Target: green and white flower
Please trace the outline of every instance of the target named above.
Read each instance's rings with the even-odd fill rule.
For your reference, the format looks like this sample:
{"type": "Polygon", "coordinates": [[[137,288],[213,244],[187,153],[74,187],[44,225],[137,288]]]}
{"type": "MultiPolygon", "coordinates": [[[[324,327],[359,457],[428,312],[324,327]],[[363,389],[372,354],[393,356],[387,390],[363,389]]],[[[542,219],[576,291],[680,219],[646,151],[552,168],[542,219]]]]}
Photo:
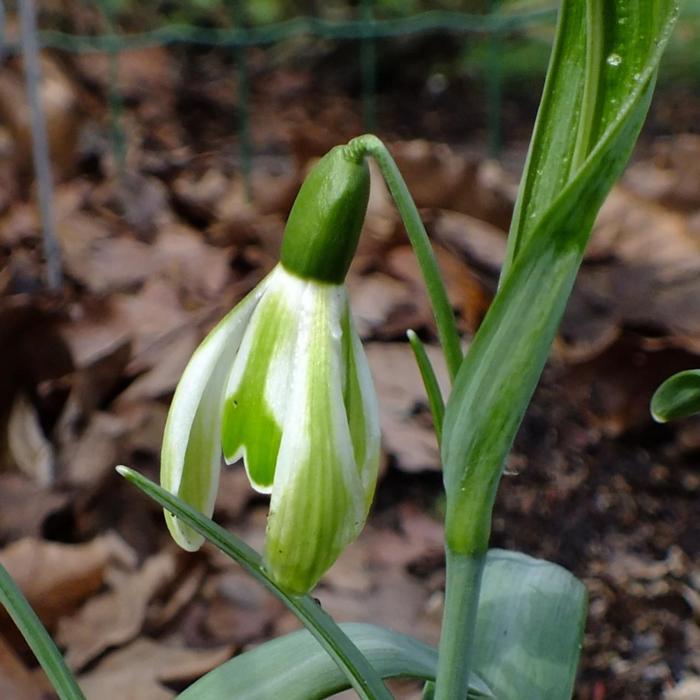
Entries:
{"type": "MultiPolygon", "coordinates": [[[[344,278],[355,249],[367,202],[366,164],[354,161],[345,150],[334,149],[314,168],[303,185],[287,225],[280,264],[215,327],[193,355],[176,390],[167,421],[162,451],[161,480],[164,487],[207,515],[212,514],[218,483],[222,451],[227,464],[242,458],[253,489],[271,494],[265,553],[266,567],[281,586],[296,594],[308,591],[356,536],[364,524],[374,492],[379,459],[379,429],[377,404],[367,361],[351,318],[344,278]]],[[[187,550],[197,550],[204,539],[166,511],[168,527],[175,540],[187,550]]]]}

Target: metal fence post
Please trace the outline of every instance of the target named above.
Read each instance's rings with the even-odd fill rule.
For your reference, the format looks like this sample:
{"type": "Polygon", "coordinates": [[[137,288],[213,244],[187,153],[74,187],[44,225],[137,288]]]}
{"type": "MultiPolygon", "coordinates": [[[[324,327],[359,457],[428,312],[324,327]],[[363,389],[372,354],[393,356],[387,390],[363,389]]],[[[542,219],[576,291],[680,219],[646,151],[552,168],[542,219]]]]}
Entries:
{"type": "Polygon", "coordinates": [[[45,119],[40,96],[40,83],[41,77],[39,59],[39,50],[37,37],[36,8],[33,0],[20,0],[19,5],[21,38],[26,88],[30,112],[30,121],[32,134],[33,160],[40,211],[44,254],[46,262],[46,278],[50,289],[57,290],[61,287],[62,281],[61,254],[56,237],[53,204],[53,190],[48,139],[45,119]]]}

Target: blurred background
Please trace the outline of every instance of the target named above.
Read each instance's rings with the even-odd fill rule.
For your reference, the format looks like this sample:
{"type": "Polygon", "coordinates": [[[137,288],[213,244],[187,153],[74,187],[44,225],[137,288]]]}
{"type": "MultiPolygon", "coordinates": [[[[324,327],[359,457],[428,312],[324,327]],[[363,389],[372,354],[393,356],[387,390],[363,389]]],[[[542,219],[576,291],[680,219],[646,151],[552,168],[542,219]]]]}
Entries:
{"type": "MultiPolygon", "coordinates": [[[[180,553],[169,540],[159,510],[115,475],[113,465],[124,462],[155,479],[165,414],[180,373],[204,333],[276,263],[285,218],[307,168],[330,148],[368,130],[385,140],[402,170],[431,235],[467,344],[493,298],[516,192],[553,39],[557,2],[487,0],[316,2],[312,0],[42,0],[0,3],[0,535],[0,560],[16,578],[74,667],[89,698],[165,699],[236,652],[297,627],[276,601],[210,547],[195,555],[180,553]]],[[[628,171],[603,208],[549,364],[508,463],[496,510],[492,544],[560,562],[586,582],[590,609],[576,699],[700,699],[700,419],[655,426],[647,409],[652,390],[668,375],[700,364],[700,1],[688,0],[663,64],[649,118],[628,171]]],[[[348,284],[379,394],[383,432],[383,472],[369,526],[325,578],[315,595],[340,620],[368,620],[437,642],[444,582],[441,478],[428,407],[404,332],[413,327],[427,343],[440,367],[433,325],[417,268],[393,204],[375,172],[367,221],[348,284]]],[[[267,502],[250,490],[242,468],[225,470],[215,517],[259,549],[263,541],[267,502]]],[[[0,617],[0,697],[27,700],[52,697],[26,648],[3,613],[0,617]]],[[[395,684],[399,698],[419,698],[417,685],[395,684]]]]}

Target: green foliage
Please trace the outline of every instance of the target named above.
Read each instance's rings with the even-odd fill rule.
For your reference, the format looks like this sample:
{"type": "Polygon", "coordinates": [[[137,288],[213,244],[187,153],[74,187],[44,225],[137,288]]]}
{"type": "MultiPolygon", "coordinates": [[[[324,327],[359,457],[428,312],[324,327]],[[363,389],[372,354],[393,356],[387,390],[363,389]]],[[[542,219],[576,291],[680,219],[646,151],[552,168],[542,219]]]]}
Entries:
{"type": "Polygon", "coordinates": [[[658,64],[677,14],[677,3],[590,0],[588,14],[584,0],[571,0],[562,6],[557,39],[514,215],[501,286],[459,372],[446,409],[442,455],[447,502],[446,526],[448,546],[458,553],[486,551],[492,507],[504,462],[544,364],[579,266],[598,209],[626,163],[644,119],[652,93],[658,64]]]}
{"type": "MultiPolygon", "coordinates": [[[[320,700],[350,687],[345,677],[312,636],[306,631],[298,631],[270,641],[229,661],[206,675],[178,696],[178,700],[227,700],[232,697],[241,700],[268,700],[273,697],[288,700],[320,700]]],[[[434,679],[438,653],[432,648],[408,636],[375,625],[346,623],[339,626],[364,655],[383,678],[404,677],[423,679],[434,679]]],[[[481,679],[474,677],[468,695],[469,700],[494,697],[481,679]]]]}
{"type": "Polygon", "coordinates": [[[655,392],[651,402],[651,413],[656,421],[663,422],[700,413],[700,370],[688,370],[676,374],[665,381],[655,392]]]}
{"type": "Polygon", "coordinates": [[[587,606],[587,596],[584,585],[562,567],[515,552],[491,549],[486,561],[476,622],[473,667],[499,700],[560,700],[571,697],[583,636],[587,606]]]}

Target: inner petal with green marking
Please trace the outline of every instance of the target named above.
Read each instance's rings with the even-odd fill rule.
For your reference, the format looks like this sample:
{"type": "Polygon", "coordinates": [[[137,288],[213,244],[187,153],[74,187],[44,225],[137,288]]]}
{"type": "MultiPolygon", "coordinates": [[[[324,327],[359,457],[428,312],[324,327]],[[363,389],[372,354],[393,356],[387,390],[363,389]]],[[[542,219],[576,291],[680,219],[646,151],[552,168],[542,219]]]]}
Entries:
{"type": "Polygon", "coordinates": [[[269,493],[272,488],[291,376],[290,370],[297,332],[297,320],[293,309],[297,284],[304,284],[278,268],[268,290],[264,295],[254,313],[231,371],[226,389],[222,423],[222,446],[225,459],[229,464],[242,457],[252,486],[260,492],[269,493]]]}

